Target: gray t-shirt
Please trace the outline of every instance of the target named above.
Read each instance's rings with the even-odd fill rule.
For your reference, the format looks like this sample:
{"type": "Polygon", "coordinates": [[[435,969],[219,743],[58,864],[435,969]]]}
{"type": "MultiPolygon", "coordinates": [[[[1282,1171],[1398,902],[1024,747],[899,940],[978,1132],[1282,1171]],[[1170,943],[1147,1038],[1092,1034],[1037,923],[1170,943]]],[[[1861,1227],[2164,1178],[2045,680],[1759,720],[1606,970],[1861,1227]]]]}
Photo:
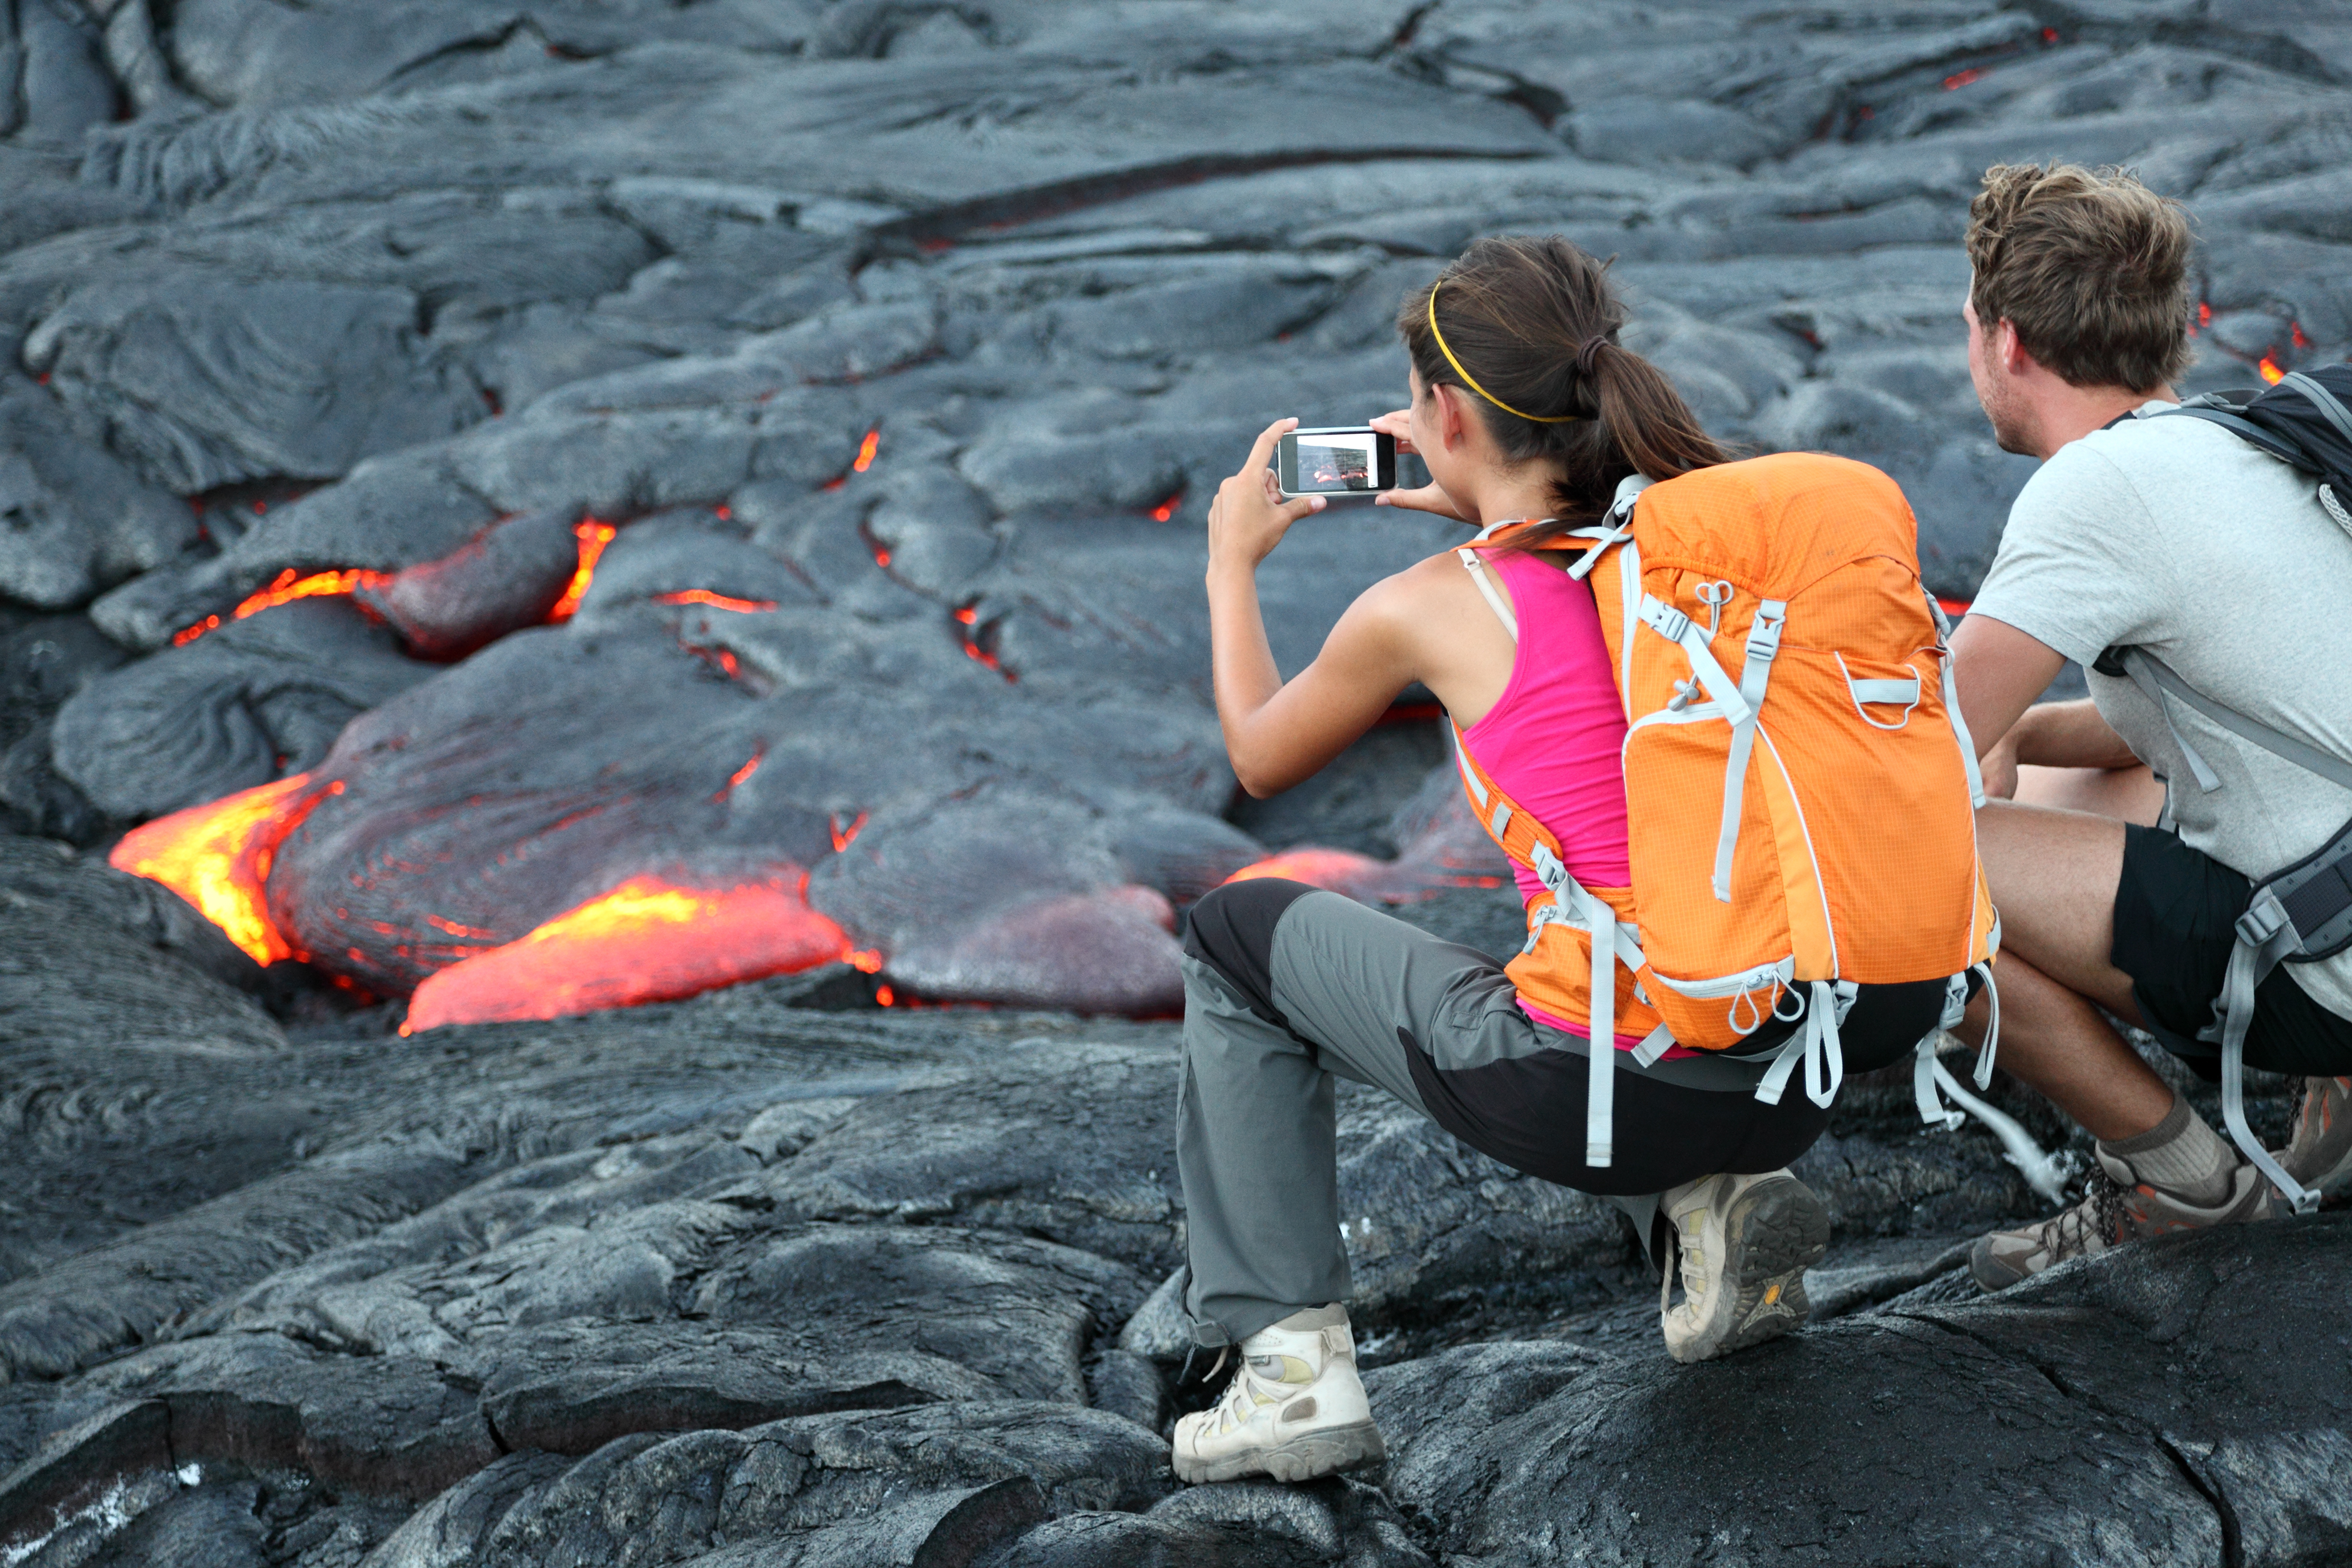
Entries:
{"type": "MultiPolygon", "coordinates": [[[[2336,756],[2352,758],[2352,540],[2316,500],[2316,482],[2203,419],[2131,419],[2065,445],[2032,475],[2014,504],[1994,563],[1970,611],[2013,626],[2087,667],[2111,646],[2143,645],[2206,697],[2336,756]]],[[[2181,840],[2251,878],[2269,875],[2315,851],[2352,817],[2352,793],[2231,736],[2182,704],[2170,704],[2172,720],[2221,779],[2221,789],[2201,792],[2157,707],[2129,679],[2089,674],[2089,690],[2100,713],[2137,756],[2165,779],[2181,840]]],[[[2335,1014],[2352,1019],[2352,949],[2323,963],[2285,967],[2307,992],[2335,1014]]]]}

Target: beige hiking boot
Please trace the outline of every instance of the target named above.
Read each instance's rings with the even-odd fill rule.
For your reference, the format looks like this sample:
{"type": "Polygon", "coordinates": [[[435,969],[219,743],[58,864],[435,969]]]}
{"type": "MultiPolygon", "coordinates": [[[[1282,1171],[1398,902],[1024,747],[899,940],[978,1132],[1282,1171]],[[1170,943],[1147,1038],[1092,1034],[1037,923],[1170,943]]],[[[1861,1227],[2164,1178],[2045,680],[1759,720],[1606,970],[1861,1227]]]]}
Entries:
{"type": "Polygon", "coordinates": [[[1777,1337],[1803,1323],[1811,1309],[1804,1288],[1804,1271],[1825,1253],[1830,1237],[1826,1208],[1810,1188],[1784,1169],[1758,1175],[1716,1174],[1663,1194],[1660,1207],[1674,1232],[1685,1299],[1669,1305],[1676,1268],[1669,1265],[1661,1291],[1661,1323],[1668,1354],[1683,1364],[1709,1360],[1777,1337]]]}
{"type": "Polygon", "coordinates": [[[1218,1404],[1176,1422],[1171,1459],[1178,1478],[1187,1483],[1223,1481],[1262,1473],[1282,1482],[1300,1482],[1383,1461],[1386,1451],[1358,1375],[1354,1346],[1344,1305],[1303,1310],[1240,1342],[1241,1363],[1218,1404]]]}
{"type": "Polygon", "coordinates": [[[1979,1239],[1970,1250],[1970,1270],[1979,1289],[1995,1292],[2071,1258],[2096,1255],[2130,1241],[2220,1224],[2248,1222],[2276,1218],[2281,1207],[2272,1187],[2253,1166],[2241,1162],[2233,1170],[2228,1193],[2212,1207],[2202,1207],[2141,1181],[2124,1159],[2100,1148],[2085,1197],[2074,1206],[2044,1221],[2014,1230],[1995,1232],[1979,1239]]]}

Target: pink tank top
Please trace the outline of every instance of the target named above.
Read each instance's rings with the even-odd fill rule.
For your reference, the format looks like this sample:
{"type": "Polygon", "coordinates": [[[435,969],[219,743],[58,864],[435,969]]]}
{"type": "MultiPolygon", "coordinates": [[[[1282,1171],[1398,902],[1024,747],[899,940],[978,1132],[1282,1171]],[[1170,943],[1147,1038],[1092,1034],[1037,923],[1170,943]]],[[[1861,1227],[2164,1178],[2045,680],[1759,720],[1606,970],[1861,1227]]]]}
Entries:
{"type": "MultiPolygon", "coordinates": [[[[1521,551],[1485,553],[1485,562],[1507,583],[1518,627],[1518,644],[1509,681],[1494,707],[1463,734],[1470,750],[1494,782],[1555,835],[1570,874],[1589,888],[1622,888],[1631,883],[1622,748],[1628,728],[1595,605],[1587,584],[1521,551]]],[[[1588,1030],[1521,1000],[1520,1006],[1536,1021],[1583,1037],[1588,1030]]],[[[1524,900],[1545,892],[1532,870],[1513,867],[1524,900]]],[[[1619,1035],[1620,1049],[1633,1050],[1641,1037],[1619,1035]]]]}

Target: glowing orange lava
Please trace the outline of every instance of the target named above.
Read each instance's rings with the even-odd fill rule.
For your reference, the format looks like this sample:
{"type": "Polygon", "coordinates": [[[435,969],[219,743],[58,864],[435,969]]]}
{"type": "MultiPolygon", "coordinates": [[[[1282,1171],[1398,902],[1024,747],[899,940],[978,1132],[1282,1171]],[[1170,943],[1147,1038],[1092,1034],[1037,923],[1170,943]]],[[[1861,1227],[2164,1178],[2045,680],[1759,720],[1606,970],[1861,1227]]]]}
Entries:
{"type": "Polygon", "coordinates": [[[852,465],[852,473],[864,473],[871,467],[878,449],[879,433],[878,426],[870,429],[862,439],[857,455],[852,465]]]}
{"type": "Polygon", "coordinates": [[[1381,863],[1361,854],[1333,849],[1308,847],[1284,852],[1239,869],[1225,880],[1229,883],[1265,878],[1285,878],[1328,889],[1361,881],[1368,874],[1381,871],[1381,863]]]}
{"type": "Polygon", "coordinates": [[[2291,341],[2293,346],[2299,350],[2310,348],[2311,341],[2302,329],[2298,321],[2290,321],[2291,341]]]}
{"type": "Polygon", "coordinates": [[[735,789],[749,779],[760,767],[764,756],[763,748],[754,750],[749,758],[731,775],[713,800],[724,801],[735,789]]]}
{"type": "Polygon", "coordinates": [[[1973,601],[1938,597],[1937,602],[1948,616],[1956,618],[1965,616],[1970,610],[1973,601]]]}
{"type": "Polygon", "coordinates": [[[413,998],[403,1033],[459,1023],[549,1018],[684,998],[712,988],[841,960],[851,953],[843,929],[805,904],[806,873],[796,872],[725,889],[695,888],[645,874],[544,923],[513,943],[476,955],[426,977],[413,998]]]}
{"type": "Polygon", "coordinates": [[[2213,311],[2209,302],[2200,301],[2198,308],[2198,324],[2200,329],[2209,326],[2213,317],[2213,311]]]}
{"type": "Polygon", "coordinates": [[[263,966],[300,956],[268,918],[265,889],[275,851],[323,798],[343,790],[340,780],[320,786],[304,772],[160,818],[131,831],[108,856],[115,868],[153,880],[172,889],[217,925],[236,945],[263,966]]]}
{"type": "Polygon", "coordinates": [[[2265,353],[2259,361],[2257,367],[2258,371],[2265,382],[2273,384],[2280,382],[2286,372],[2275,361],[2271,354],[2265,353]]]}
{"type": "MultiPolygon", "coordinates": [[[[243,600],[229,615],[230,620],[244,620],[265,610],[306,598],[349,595],[362,587],[377,588],[391,582],[393,574],[357,569],[300,575],[291,568],[282,570],[269,585],[243,600]]],[[[184,645],[220,626],[222,618],[215,614],[173,634],[173,645],[184,645]]]]}
{"type": "Polygon", "coordinates": [[[1941,85],[1945,91],[1955,90],[1981,79],[1984,74],[1981,70],[1970,67],[1944,78],[1941,85]]]}
{"type": "Polygon", "coordinates": [[[669,605],[703,604],[735,612],[746,613],[771,611],[777,608],[776,601],[747,600],[722,595],[708,590],[698,589],[662,593],[654,596],[653,602],[669,605]]]}
{"type": "Polygon", "coordinates": [[[1155,520],[1164,522],[1171,520],[1183,499],[1184,491],[1180,488],[1150,511],[1150,516],[1155,520]]]}
{"type": "Polygon", "coordinates": [[[845,961],[853,968],[862,973],[872,974],[878,973],[883,965],[883,957],[878,950],[863,949],[852,951],[845,956],[845,961]]]}
{"type": "Polygon", "coordinates": [[[835,852],[845,851],[855,840],[868,820],[868,813],[861,810],[845,829],[836,814],[831,820],[831,836],[835,852]]]}
{"type": "Polygon", "coordinates": [[[587,518],[575,525],[573,531],[578,540],[578,563],[573,576],[563,594],[551,610],[547,618],[550,623],[559,623],[569,620],[575,612],[590,586],[599,559],[618,531],[614,526],[587,518]]]}

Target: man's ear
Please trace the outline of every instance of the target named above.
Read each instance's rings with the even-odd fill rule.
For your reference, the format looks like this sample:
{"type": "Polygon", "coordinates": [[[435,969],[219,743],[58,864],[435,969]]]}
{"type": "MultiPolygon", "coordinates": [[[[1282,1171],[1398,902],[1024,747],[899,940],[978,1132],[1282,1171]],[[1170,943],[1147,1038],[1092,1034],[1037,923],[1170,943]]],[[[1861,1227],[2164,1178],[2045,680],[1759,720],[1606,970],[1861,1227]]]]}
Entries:
{"type": "Polygon", "coordinates": [[[1999,323],[1995,346],[1998,358],[2004,370],[2012,376],[2021,375],[2038,364],[2030,352],[2025,350],[2012,320],[2004,317],[1999,323]]]}

